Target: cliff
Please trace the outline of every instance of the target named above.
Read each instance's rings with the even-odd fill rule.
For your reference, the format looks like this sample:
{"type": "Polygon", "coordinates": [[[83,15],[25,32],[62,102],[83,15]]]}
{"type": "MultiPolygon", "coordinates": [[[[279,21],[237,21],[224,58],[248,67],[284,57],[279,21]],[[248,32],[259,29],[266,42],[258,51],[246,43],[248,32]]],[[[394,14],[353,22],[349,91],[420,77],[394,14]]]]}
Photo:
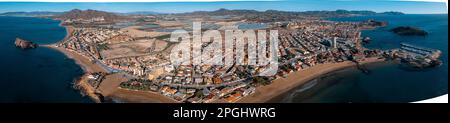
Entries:
{"type": "Polygon", "coordinates": [[[25,49],[36,48],[37,46],[38,45],[32,42],[28,41],[18,38],[16,38],[15,42],[15,46],[20,48],[25,49]]]}

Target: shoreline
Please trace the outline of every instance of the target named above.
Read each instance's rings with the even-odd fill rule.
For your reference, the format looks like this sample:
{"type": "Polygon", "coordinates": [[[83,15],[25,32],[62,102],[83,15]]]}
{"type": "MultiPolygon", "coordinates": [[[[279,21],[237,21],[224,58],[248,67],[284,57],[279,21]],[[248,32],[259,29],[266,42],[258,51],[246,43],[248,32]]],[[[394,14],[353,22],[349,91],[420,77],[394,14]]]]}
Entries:
{"type": "Polygon", "coordinates": [[[101,103],[101,101],[97,91],[91,86],[87,82],[87,76],[89,73],[96,72],[106,72],[99,66],[97,66],[88,59],[72,51],[70,51],[60,47],[58,47],[54,44],[50,44],[52,45],[45,45],[41,46],[44,47],[55,50],[62,53],[68,58],[74,60],[77,65],[81,67],[83,71],[83,75],[80,76],[75,78],[74,84],[75,88],[81,92],[82,94],[86,95],[90,98],[95,102],[97,103],[101,103]]]}
{"type": "MultiPolygon", "coordinates": [[[[288,74],[288,78],[280,78],[274,81],[269,85],[264,86],[260,86],[256,88],[255,93],[242,98],[235,103],[263,103],[270,102],[282,95],[296,88],[305,84],[309,81],[328,73],[338,70],[356,66],[354,62],[349,61],[345,61],[340,63],[332,63],[320,64],[301,71],[296,71],[292,73],[288,74]]],[[[72,59],[83,69],[84,73],[76,82],[76,85],[81,87],[80,91],[81,91],[92,99],[97,103],[101,103],[100,99],[98,94],[103,94],[97,91],[84,80],[88,77],[86,75],[91,72],[106,72],[103,68],[94,63],[90,62],[90,60],[79,54],[57,46],[54,44],[50,45],[42,45],[45,47],[56,50],[65,54],[68,58],[72,59]]],[[[134,103],[178,103],[169,98],[157,93],[151,93],[143,91],[137,91],[118,88],[111,94],[104,96],[113,100],[119,100],[125,103],[129,102],[134,103]]],[[[361,61],[361,64],[366,64],[385,61],[384,59],[372,58],[366,58],[365,61],[361,61]]]]}
{"type": "MultiPolygon", "coordinates": [[[[268,101],[265,103],[304,103],[302,102],[293,102],[288,100],[292,99],[292,95],[293,93],[298,94],[302,94],[302,96],[311,97],[315,96],[314,92],[318,92],[316,91],[322,89],[326,90],[327,88],[326,84],[331,84],[326,81],[320,81],[324,78],[327,78],[335,75],[336,74],[341,74],[342,71],[346,71],[349,70],[353,72],[359,72],[364,73],[356,67],[354,66],[350,66],[334,70],[323,74],[316,77],[310,80],[308,80],[303,84],[292,89],[287,91],[287,92],[272,98],[268,101]],[[309,90],[313,91],[313,94],[307,92],[307,91],[311,91],[309,90]],[[298,90],[302,90],[299,93],[298,90]]],[[[391,61],[380,61],[378,62],[372,62],[364,64],[364,65],[377,67],[386,65],[395,64],[395,62],[391,61]]]]}
{"type": "MultiPolygon", "coordinates": [[[[261,86],[257,87],[254,93],[240,99],[237,103],[263,103],[272,102],[274,98],[279,98],[279,96],[283,95],[291,90],[308,83],[310,81],[328,73],[338,70],[356,66],[356,64],[350,61],[346,61],[339,63],[334,63],[320,64],[309,68],[305,70],[298,71],[288,74],[288,77],[284,78],[280,78],[275,80],[270,84],[265,86],[261,86]]],[[[371,58],[367,58],[363,61],[361,61],[361,64],[367,64],[379,62],[384,62],[386,59],[371,58]]]]}
{"type": "Polygon", "coordinates": [[[75,78],[74,85],[83,95],[89,96],[94,102],[98,103],[102,103],[103,97],[112,99],[113,100],[122,100],[126,103],[127,102],[133,103],[137,102],[140,103],[144,101],[149,101],[155,103],[177,103],[169,98],[159,94],[149,93],[142,91],[135,91],[122,89],[118,88],[114,88],[118,84],[114,80],[118,79],[114,79],[107,81],[104,80],[100,83],[107,83],[104,88],[108,88],[113,91],[106,92],[104,93],[100,91],[103,89],[96,89],[90,85],[87,81],[87,74],[95,72],[103,72],[107,73],[107,70],[97,64],[94,63],[84,56],[80,54],[70,50],[57,46],[57,44],[67,39],[72,36],[73,27],[69,26],[64,26],[60,25],[66,29],[66,34],[65,38],[59,41],[52,44],[48,44],[40,45],[38,46],[44,47],[55,50],[64,54],[68,58],[74,60],[77,65],[81,67],[83,71],[83,75],[75,78]]]}
{"type": "MultiPolygon", "coordinates": [[[[104,96],[113,100],[120,100],[120,102],[155,103],[178,103],[170,98],[157,93],[153,93],[142,91],[137,91],[118,88],[118,87],[114,89],[114,91],[106,95],[89,85],[86,80],[87,78],[87,74],[94,72],[106,72],[106,70],[97,64],[93,63],[85,56],[70,50],[61,47],[55,46],[59,43],[65,40],[71,36],[73,31],[73,27],[69,26],[64,26],[59,24],[66,29],[66,35],[64,39],[55,43],[46,45],[39,45],[45,47],[56,50],[64,54],[69,58],[74,60],[83,70],[84,74],[78,79],[74,82],[81,92],[90,97],[94,102],[98,103],[102,102],[99,96],[104,96]]],[[[356,64],[350,61],[345,61],[340,63],[332,63],[320,64],[301,71],[296,71],[292,73],[288,74],[288,78],[280,78],[273,81],[270,85],[262,86],[257,87],[254,93],[242,98],[235,103],[264,103],[269,102],[273,99],[278,97],[290,91],[291,90],[303,85],[310,81],[327,73],[341,69],[356,66],[356,64]]],[[[361,64],[364,64],[384,61],[384,59],[372,58],[366,58],[365,61],[361,61],[361,64]]],[[[111,83],[104,80],[102,83],[111,83]]]]}
{"type": "Polygon", "coordinates": [[[181,103],[179,102],[178,102],[173,99],[167,97],[161,94],[154,92],[141,91],[118,88],[117,91],[109,96],[112,100],[118,101],[118,99],[120,103],[130,103],[128,102],[137,103],[181,103]]]}
{"type": "MultiPolygon", "coordinates": [[[[87,78],[87,74],[94,72],[107,72],[103,68],[98,65],[94,63],[90,62],[90,60],[79,54],[69,50],[53,45],[46,45],[42,46],[45,47],[56,50],[63,53],[69,58],[75,60],[76,64],[82,67],[84,74],[75,81],[75,85],[79,87],[78,89],[84,94],[90,97],[94,102],[98,103],[102,103],[100,96],[102,96],[106,99],[115,100],[120,100],[125,103],[142,103],[146,102],[155,103],[178,103],[171,99],[160,94],[151,93],[143,91],[137,91],[122,89],[118,88],[117,80],[121,79],[120,78],[104,80],[101,82],[100,89],[96,89],[91,86],[86,80],[87,78]]],[[[114,75],[108,75],[107,78],[108,78],[114,75]]]]}
{"type": "Polygon", "coordinates": [[[73,84],[74,82],[74,89],[79,90],[82,95],[83,96],[87,96],[96,103],[101,103],[102,101],[100,98],[99,93],[92,86],[91,87],[87,81],[87,75],[92,72],[104,72],[105,70],[100,68],[99,66],[95,66],[90,60],[79,54],[57,46],[57,44],[66,40],[70,37],[72,36],[73,28],[74,27],[64,26],[62,24],[62,20],[59,25],[60,26],[66,29],[66,33],[65,37],[61,40],[51,44],[38,45],[41,47],[44,47],[55,50],[59,52],[64,54],[67,58],[74,60],[77,65],[82,68],[83,72],[83,74],[82,75],[75,78],[73,84]]]}

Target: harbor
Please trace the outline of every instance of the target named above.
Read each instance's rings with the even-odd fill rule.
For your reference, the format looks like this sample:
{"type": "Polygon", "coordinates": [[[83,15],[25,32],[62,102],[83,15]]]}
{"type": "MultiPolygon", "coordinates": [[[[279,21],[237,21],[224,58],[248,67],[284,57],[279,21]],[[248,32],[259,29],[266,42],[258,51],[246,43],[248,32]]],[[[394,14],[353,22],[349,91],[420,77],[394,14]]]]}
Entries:
{"type": "Polygon", "coordinates": [[[442,65],[442,61],[439,59],[441,56],[442,52],[439,50],[421,47],[405,43],[401,43],[399,49],[394,49],[387,52],[389,52],[389,56],[388,57],[395,60],[399,60],[400,62],[409,66],[413,68],[420,69],[436,67],[442,65]]]}

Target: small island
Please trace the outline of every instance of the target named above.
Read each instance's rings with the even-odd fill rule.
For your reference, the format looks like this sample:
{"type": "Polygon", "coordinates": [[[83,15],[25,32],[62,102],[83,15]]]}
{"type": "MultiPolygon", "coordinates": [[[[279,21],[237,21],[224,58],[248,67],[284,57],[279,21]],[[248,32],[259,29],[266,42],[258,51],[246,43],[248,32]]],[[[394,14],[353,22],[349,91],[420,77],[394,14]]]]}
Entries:
{"type": "Polygon", "coordinates": [[[397,27],[390,30],[390,31],[399,35],[406,36],[424,36],[428,35],[428,32],[425,31],[421,29],[413,27],[405,26],[399,26],[401,27],[397,27]]]}
{"type": "Polygon", "coordinates": [[[37,48],[37,44],[34,43],[30,41],[26,41],[26,40],[20,38],[16,38],[15,42],[15,46],[22,49],[30,49],[37,48]]]}

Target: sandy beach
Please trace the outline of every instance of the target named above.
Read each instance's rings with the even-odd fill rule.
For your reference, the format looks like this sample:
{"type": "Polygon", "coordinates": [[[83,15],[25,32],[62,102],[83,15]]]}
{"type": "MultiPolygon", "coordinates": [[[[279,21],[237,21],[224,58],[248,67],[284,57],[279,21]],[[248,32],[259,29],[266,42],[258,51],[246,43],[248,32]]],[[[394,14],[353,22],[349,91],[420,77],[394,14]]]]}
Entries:
{"type": "MultiPolygon", "coordinates": [[[[78,82],[75,83],[82,88],[83,93],[84,93],[90,97],[96,102],[100,102],[96,93],[100,93],[107,98],[119,99],[123,102],[136,103],[177,103],[169,98],[159,94],[152,93],[140,91],[134,91],[122,89],[118,89],[121,82],[126,81],[126,79],[122,75],[124,74],[116,73],[118,74],[113,74],[106,76],[106,79],[102,81],[99,87],[95,89],[87,83],[87,79],[86,75],[82,76],[78,82]]],[[[76,63],[82,67],[86,74],[94,72],[106,72],[106,70],[97,64],[93,63],[88,59],[86,57],[72,51],[59,47],[55,45],[42,45],[45,47],[51,48],[59,51],[63,53],[68,57],[75,60],[76,63]]]]}
{"type": "Polygon", "coordinates": [[[69,58],[74,60],[83,70],[85,74],[78,79],[78,81],[74,82],[76,86],[80,89],[81,92],[88,96],[95,102],[99,103],[101,102],[97,94],[99,92],[98,91],[87,83],[88,80],[87,75],[88,73],[99,72],[106,72],[106,70],[94,63],[85,57],[76,53],[57,46],[53,44],[54,45],[43,45],[43,47],[51,48],[63,53],[69,58]]]}
{"type": "Polygon", "coordinates": [[[125,89],[120,89],[122,88],[118,89],[117,90],[117,91],[109,96],[110,97],[117,100],[121,100],[118,102],[135,103],[179,103],[174,100],[167,97],[158,93],[141,91],[137,91],[125,89]]]}
{"type": "MultiPolygon", "coordinates": [[[[319,76],[330,72],[348,67],[355,66],[355,63],[348,61],[344,61],[346,62],[336,63],[320,64],[305,70],[297,71],[289,74],[287,78],[281,78],[276,80],[272,83],[270,85],[257,87],[256,92],[239,100],[237,103],[262,103],[267,102],[276,97],[283,94],[296,87],[300,86],[313,79],[319,76]]],[[[91,94],[86,94],[89,95],[94,96],[94,101],[96,95],[93,93],[97,92],[101,93],[103,96],[114,99],[120,100],[120,102],[141,103],[177,103],[173,100],[160,94],[148,92],[140,91],[136,91],[124,89],[120,89],[119,86],[120,82],[125,80],[118,74],[113,74],[108,76],[101,84],[98,90],[94,89],[86,83],[80,85],[88,90],[91,94]]],[[[106,72],[103,68],[98,65],[93,63],[85,57],[76,53],[54,45],[44,45],[50,48],[55,49],[65,54],[70,58],[75,60],[77,64],[79,64],[87,73],[92,72],[106,72]]],[[[384,61],[383,59],[371,58],[361,62],[363,64],[384,61]]],[[[84,80],[85,76],[80,80],[84,80]]]]}
{"type": "MultiPolygon", "coordinates": [[[[61,47],[59,47],[56,45],[60,42],[58,42],[54,44],[44,45],[40,45],[38,46],[54,49],[64,54],[69,58],[75,60],[76,63],[86,72],[106,72],[106,70],[94,63],[84,56],[81,55],[73,51],[71,51],[61,47]]],[[[68,26],[64,26],[66,30],[66,34],[67,33],[65,37],[62,41],[63,41],[72,36],[73,28],[74,27],[68,26]]]]}
{"type": "Polygon", "coordinates": [[[42,47],[46,47],[57,50],[63,53],[69,58],[75,60],[76,63],[81,66],[83,70],[88,73],[97,72],[106,72],[106,70],[98,65],[94,63],[84,56],[81,55],[73,51],[70,51],[61,47],[57,47],[56,45],[45,45],[42,47]]]}
{"type": "MultiPolygon", "coordinates": [[[[269,85],[257,87],[256,92],[239,100],[237,103],[262,103],[267,102],[274,98],[287,92],[291,90],[308,82],[308,81],[327,73],[348,67],[355,66],[355,63],[348,61],[338,63],[334,63],[320,64],[305,70],[297,71],[289,74],[287,78],[280,78],[274,81],[269,85]]],[[[368,58],[361,62],[361,64],[364,64],[384,61],[384,59],[372,58],[368,58]]]]}
{"type": "MultiPolygon", "coordinates": [[[[45,47],[56,50],[64,54],[69,58],[74,60],[83,70],[86,74],[82,76],[75,82],[82,92],[88,96],[95,102],[99,103],[101,102],[98,96],[100,94],[105,97],[108,98],[118,99],[124,102],[135,103],[145,103],[143,102],[152,103],[176,103],[176,101],[162,95],[158,94],[140,91],[135,91],[120,89],[119,88],[120,83],[127,80],[121,73],[117,73],[106,76],[106,79],[102,81],[98,88],[96,89],[91,86],[87,82],[87,74],[97,72],[108,72],[104,68],[88,59],[87,57],[73,51],[57,46],[57,43],[53,44],[45,45],[40,45],[41,47],[45,47]]],[[[67,26],[66,27],[67,34],[63,41],[70,37],[73,31],[73,27],[67,26]]]]}

